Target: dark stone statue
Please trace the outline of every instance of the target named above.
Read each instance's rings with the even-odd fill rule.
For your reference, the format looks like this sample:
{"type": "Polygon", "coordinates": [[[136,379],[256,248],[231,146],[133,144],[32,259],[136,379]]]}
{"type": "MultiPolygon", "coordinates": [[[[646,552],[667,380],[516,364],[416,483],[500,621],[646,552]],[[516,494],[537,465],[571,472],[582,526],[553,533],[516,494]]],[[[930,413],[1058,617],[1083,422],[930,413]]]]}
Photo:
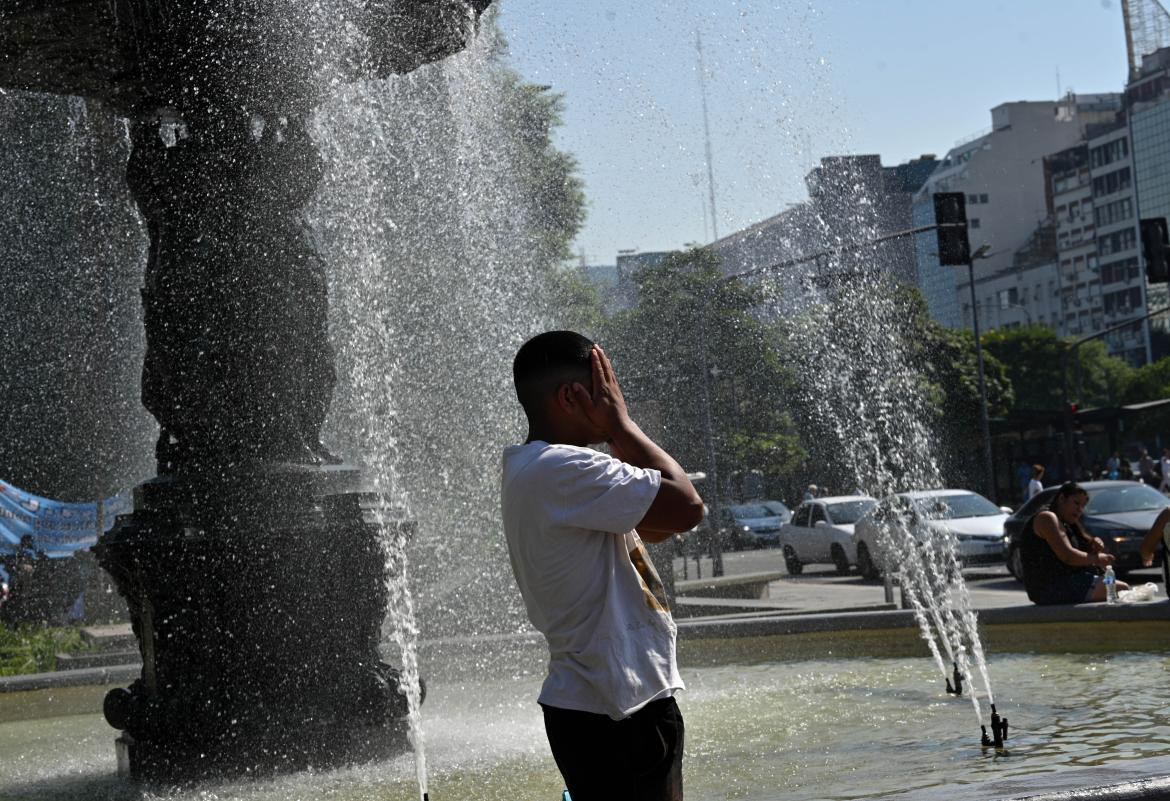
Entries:
{"type": "MultiPolygon", "coordinates": [[[[335,383],[328,337],[326,273],[301,216],[322,175],[318,154],[304,124],[318,100],[315,10],[282,0],[9,0],[0,11],[0,87],[85,95],[128,117],[132,145],[126,180],[149,230],[149,256],[142,293],[146,339],[141,401],[159,423],[158,477],[136,488],[134,513],[120,519],[94,550],[128,603],[144,663],[141,679],[106,696],[105,717],[119,730],[119,765],[133,775],[168,779],[313,767],[383,755],[401,747],[405,707],[396,672],[377,653],[387,600],[385,547],[410,529],[381,496],[361,491],[361,475],[325,450],[319,439],[335,383]]],[[[350,24],[362,32],[352,52],[330,54],[347,78],[381,77],[414,69],[463,49],[490,0],[371,0],[350,24]]]]}

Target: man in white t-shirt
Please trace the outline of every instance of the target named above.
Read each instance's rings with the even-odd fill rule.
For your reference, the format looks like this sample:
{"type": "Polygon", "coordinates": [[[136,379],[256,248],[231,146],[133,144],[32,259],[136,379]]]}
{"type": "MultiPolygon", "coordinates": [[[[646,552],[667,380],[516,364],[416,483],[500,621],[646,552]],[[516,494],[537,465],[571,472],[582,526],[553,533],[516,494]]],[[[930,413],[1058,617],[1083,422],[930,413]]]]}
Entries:
{"type": "Polygon", "coordinates": [[[673,801],[682,799],[683,720],[673,696],[683,685],[675,661],[675,630],[661,582],[641,541],[661,542],[700,523],[703,503],[680,465],[653,442],[630,420],[613,368],[601,348],[575,332],[553,331],[536,336],[520,348],[512,365],[517,394],[530,423],[526,442],[504,450],[501,487],[503,521],[512,567],[532,624],[545,635],[550,654],[548,673],[539,696],[551,750],[574,801],[673,801]],[[587,446],[607,441],[612,457],[587,446]]]}

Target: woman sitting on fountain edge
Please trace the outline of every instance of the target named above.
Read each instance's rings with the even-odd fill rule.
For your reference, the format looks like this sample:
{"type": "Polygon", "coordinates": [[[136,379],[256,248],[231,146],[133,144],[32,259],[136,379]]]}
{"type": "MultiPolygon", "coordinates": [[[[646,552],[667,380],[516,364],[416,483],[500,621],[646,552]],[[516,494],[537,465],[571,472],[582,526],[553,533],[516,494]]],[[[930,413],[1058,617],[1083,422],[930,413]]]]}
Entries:
{"type": "MultiPolygon", "coordinates": [[[[1098,570],[1113,563],[1114,557],[1106,551],[1102,540],[1087,533],[1080,523],[1088,497],[1088,492],[1074,482],[1067,482],[1061,486],[1047,510],[1039,512],[1027,524],[1021,536],[1020,545],[1025,585],[1029,599],[1041,605],[1086,603],[1106,600],[1106,588],[1098,570]]],[[[1118,590],[1128,589],[1128,585],[1118,580],[1116,586],[1118,590]]]]}

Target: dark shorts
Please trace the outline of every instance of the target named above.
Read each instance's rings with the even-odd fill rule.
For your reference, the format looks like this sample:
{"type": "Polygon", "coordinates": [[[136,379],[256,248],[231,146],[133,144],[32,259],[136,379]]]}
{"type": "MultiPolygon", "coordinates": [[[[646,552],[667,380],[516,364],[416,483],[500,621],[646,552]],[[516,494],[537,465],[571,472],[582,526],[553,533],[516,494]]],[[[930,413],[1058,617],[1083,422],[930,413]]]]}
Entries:
{"type": "Polygon", "coordinates": [[[1081,570],[1066,574],[1051,581],[1041,586],[1028,587],[1028,597],[1035,603],[1039,605],[1056,605],[1079,604],[1087,601],[1089,594],[1098,578],[1098,574],[1091,570],[1081,570]]]}
{"type": "Polygon", "coordinates": [[[603,715],[542,705],[547,735],[556,764],[564,779],[573,801],[683,801],[682,764],[684,729],[681,713],[673,697],[652,702],[626,719],[615,721],[603,715]]]}

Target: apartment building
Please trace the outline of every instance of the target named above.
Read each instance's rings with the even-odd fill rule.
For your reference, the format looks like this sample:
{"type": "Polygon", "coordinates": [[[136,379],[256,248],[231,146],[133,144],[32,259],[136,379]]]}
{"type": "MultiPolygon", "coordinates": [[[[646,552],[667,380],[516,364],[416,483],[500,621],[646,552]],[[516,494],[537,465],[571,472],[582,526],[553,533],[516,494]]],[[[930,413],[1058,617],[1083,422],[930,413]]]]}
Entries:
{"type": "MultiPolygon", "coordinates": [[[[991,110],[992,129],[952,148],[913,200],[915,224],[933,223],[933,193],[960,192],[966,194],[971,250],[981,254],[975,263],[975,301],[972,305],[967,269],[940,266],[933,233],[918,236],[916,282],[923,292],[932,315],[946,326],[972,328],[975,309],[990,309],[1007,304],[993,320],[1013,325],[1027,319],[1056,326],[1065,324],[1063,306],[1044,300],[1043,309],[1036,306],[1034,287],[1052,285],[1054,300],[1060,297],[1059,257],[1056,245],[1062,230],[1056,230],[1051,252],[1027,256],[1027,271],[1020,267],[1020,254],[1050,240],[1042,229],[1050,225],[1050,183],[1047,179],[1046,156],[1082,145],[1090,126],[1113,123],[1121,106],[1120,94],[1069,95],[1059,101],[1024,101],[1001,104],[991,110]],[[1015,310],[1001,293],[1014,274],[1019,286],[1015,310]],[[1025,283],[1034,290],[1026,293],[1021,290],[1025,283]],[[1026,283],[1021,272],[1030,273],[1026,283]]],[[[1084,240],[1083,212],[1078,208],[1079,236],[1073,237],[1073,222],[1062,226],[1067,251],[1084,240]]],[[[981,328],[998,327],[996,322],[980,320],[981,328]]],[[[1069,191],[1082,197],[1088,192],[1081,187],[1069,191]]],[[[1075,295],[1069,298],[1075,309],[1075,295]]]]}

